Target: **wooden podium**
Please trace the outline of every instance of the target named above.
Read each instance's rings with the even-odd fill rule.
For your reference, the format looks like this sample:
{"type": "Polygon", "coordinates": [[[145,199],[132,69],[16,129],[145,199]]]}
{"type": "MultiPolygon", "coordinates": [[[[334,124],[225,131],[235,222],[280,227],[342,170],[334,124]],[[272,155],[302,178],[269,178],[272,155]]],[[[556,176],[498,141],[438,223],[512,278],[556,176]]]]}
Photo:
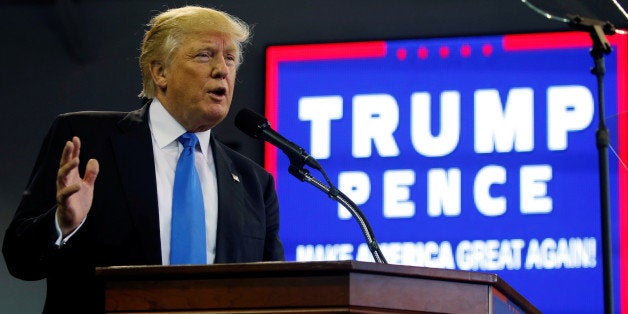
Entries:
{"type": "Polygon", "coordinates": [[[97,268],[96,273],[105,283],[106,313],[162,313],[166,312],[205,313],[541,313],[534,306],[496,275],[484,273],[350,261],[333,262],[284,262],[182,266],[132,266],[97,268]]]}

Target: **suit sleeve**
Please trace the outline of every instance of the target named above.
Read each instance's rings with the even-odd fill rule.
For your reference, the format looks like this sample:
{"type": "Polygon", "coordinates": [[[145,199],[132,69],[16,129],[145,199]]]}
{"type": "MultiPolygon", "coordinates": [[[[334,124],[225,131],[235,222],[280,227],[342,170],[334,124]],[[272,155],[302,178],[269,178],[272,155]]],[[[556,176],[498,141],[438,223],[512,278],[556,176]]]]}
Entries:
{"type": "Polygon", "coordinates": [[[26,280],[38,280],[47,276],[47,271],[54,255],[59,253],[60,249],[54,244],[57,234],[54,221],[56,209],[56,176],[58,171],[60,158],[65,141],[71,138],[71,131],[68,125],[64,122],[60,115],[53,123],[42,145],[33,170],[16,212],[5,234],[2,251],[9,271],[15,277],[26,280]]]}

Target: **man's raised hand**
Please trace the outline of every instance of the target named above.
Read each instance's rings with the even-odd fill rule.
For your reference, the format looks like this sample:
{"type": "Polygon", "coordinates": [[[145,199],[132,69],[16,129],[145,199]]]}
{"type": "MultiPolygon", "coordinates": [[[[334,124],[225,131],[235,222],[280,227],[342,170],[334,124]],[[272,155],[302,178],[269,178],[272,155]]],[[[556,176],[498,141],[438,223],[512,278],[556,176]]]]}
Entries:
{"type": "Polygon", "coordinates": [[[94,184],[99,171],[99,166],[98,161],[94,159],[90,159],[86,166],[84,178],[81,178],[78,169],[81,144],[80,139],[75,136],[71,141],[67,141],[63,150],[62,154],[56,182],[57,192],[56,196],[57,204],[57,211],[56,213],[60,228],[64,237],[69,234],[78,227],[85,218],[91,207],[93,198],[94,184]]]}

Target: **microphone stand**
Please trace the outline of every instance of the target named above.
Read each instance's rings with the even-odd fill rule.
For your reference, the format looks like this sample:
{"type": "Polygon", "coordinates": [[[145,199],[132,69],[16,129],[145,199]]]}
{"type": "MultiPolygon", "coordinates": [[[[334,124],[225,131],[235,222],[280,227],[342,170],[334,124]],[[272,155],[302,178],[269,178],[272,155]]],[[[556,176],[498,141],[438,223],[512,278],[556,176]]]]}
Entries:
{"type": "Polygon", "coordinates": [[[345,207],[351,214],[358,223],[366,240],[369,249],[376,263],[387,264],[386,260],[378,245],[371,227],[363,213],[355,203],[339,190],[333,186],[322,168],[320,170],[327,180],[330,186],[325,185],[325,184],[311,175],[308,170],[303,168],[303,163],[290,157],[290,165],[288,169],[288,172],[300,180],[311,184],[345,207]]]}
{"type": "Polygon", "coordinates": [[[608,150],[610,139],[609,132],[604,120],[605,115],[604,96],[604,85],[603,78],[605,74],[605,67],[604,54],[610,54],[612,48],[605,35],[607,34],[611,35],[615,33],[615,27],[609,22],[603,22],[591,19],[573,15],[567,15],[570,20],[569,24],[572,28],[588,32],[593,42],[592,48],[590,54],[594,61],[594,66],[591,70],[591,73],[596,76],[598,92],[598,126],[596,132],[596,144],[598,151],[600,186],[602,246],[603,263],[604,303],[605,313],[613,313],[613,287],[612,264],[612,246],[610,208],[610,190],[608,156],[608,150]]]}

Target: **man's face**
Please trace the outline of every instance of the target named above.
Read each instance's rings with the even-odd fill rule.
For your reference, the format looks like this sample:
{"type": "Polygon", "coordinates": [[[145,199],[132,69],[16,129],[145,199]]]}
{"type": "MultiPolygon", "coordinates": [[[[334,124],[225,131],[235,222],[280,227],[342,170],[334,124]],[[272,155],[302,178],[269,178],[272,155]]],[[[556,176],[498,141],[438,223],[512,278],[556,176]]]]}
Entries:
{"type": "Polygon", "coordinates": [[[170,63],[157,81],[159,88],[157,97],[172,116],[189,131],[203,131],[214,127],[226,117],[232,101],[238,56],[236,45],[228,37],[215,33],[200,33],[187,36],[174,54],[170,63]]]}

